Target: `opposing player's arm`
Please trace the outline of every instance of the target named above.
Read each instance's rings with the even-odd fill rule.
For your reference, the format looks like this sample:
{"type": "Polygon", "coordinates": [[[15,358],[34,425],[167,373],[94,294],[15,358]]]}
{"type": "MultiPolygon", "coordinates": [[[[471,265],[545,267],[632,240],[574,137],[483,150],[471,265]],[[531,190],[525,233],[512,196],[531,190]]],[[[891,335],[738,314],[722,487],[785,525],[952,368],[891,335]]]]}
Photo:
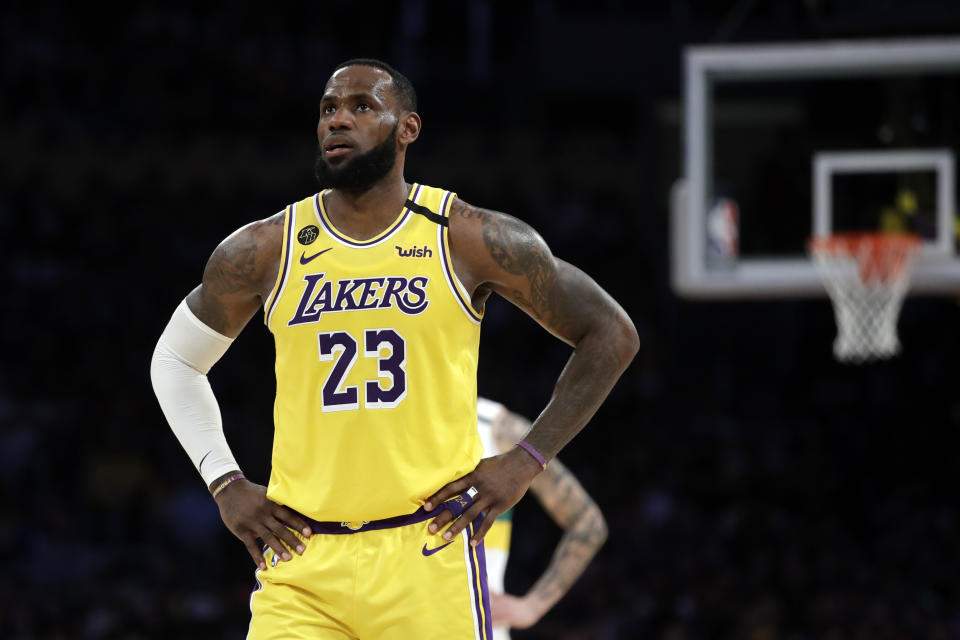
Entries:
{"type": "MultiPolygon", "coordinates": [[[[581,270],[554,257],[543,239],[530,226],[508,215],[478,208],[456,199],[450,210],[450,242],[456,271],[477,305],[494,290],[520,308],[553,334],[575,349],[560,375],[549,402],[524,440],[549,460],[587,423],[635,354],[640,343],[632,322],[617,302],[581,270]]],[[[430,507],[474,485],[478,492],[473,506],[446,532],[455,535],[483,510],[488,514],[472,539],[477,544],[492,524],[493,519],[520,499],[541,466],[525,451],[514,447],[501,462],[494,458],[484,460],[473,473],[447,485],[426,501],[430,507]]],[[[450,519],[446,511],[435,520],[440,527],[450,519]]]]}
{"type": "MultiPolygon", "coordinates": [[[[564,596],[580,576],[607,538],[607,525],[599,508],[574,475],[555,457],[530,485],[530,489],[550,516],[564,532],[546,570],[527,593],[521,599],[510,595],[492,596],[496,623],[524,629],[534,624],[564,596]]],[[[492,430],[499,450],[508,450],[525,437],[531,425],[525,418],[505,410],[492,422],[492,430]]]]}
{"type": "Polygon", "coordinates": [[[292,557],[286,547],[300,551],[304,548],[284,523],[294,526],[308,536],[310,531],[305,521],[294,512],[267,499],[265,487],[250,482],[243,478],[225,440],[219,408],[206,375],[269,295],[279,267],[284,216],[282,212],[267,219],[249,224],[225,239],[212,254],[205,268],[201,285],[192,291],[174,314],[159,341],[151,363],[151,377],[156,395],[171,427],[213,493],[225,524],[245,545],[255,563],[267,569],[256,539],[261,539],[287,561],[292,557]]]}

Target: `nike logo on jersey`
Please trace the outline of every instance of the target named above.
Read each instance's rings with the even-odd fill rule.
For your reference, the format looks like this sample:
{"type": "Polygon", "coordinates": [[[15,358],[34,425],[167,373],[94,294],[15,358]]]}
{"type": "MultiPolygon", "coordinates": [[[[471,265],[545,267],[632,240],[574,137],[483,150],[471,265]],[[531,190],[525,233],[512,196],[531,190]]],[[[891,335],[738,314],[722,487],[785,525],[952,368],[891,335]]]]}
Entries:
{"type": "Polygon", "coordinates": [[[319,252],[309,257],[305,257],[305,252],[302,252],[300,259],[300,264],[305,265],[319,256],[324,253],[332,249],[334,247],[330,247],[319,252]]]}
{"type": "Polygon", "coordinates": [[[402,247],[394,245],[400,257],[432,257],[432,250],[425,245],[421,248],[415,246],[409,249],[403,249],[402,247]]]}
{"type": "Polygon", "coordinates": [[[425,556],[429,556],[441,550],[457,540],[452,540],[438,547],[432,549],[428,549],[426,543],[424,545],[421,553],[425,556]]]}

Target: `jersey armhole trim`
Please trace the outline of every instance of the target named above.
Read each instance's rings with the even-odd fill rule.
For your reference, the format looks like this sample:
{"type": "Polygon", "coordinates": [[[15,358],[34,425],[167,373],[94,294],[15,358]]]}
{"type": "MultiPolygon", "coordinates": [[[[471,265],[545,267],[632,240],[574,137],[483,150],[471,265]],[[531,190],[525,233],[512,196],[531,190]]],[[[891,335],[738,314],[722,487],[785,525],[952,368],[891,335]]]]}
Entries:
{"type": "Polygon", "coordinates": [[[270,330],[270,322],[278,301],[282,295],[290,269],[290,262],[293,251],[291,246],[295,224],[295,214],[296,206],[292,204],[287,207],[284,223],[284,242],[281,249],[280,267],[275,285],[264,306],[264,323],[270,330]]]}
{"type": "MultiPolygon", "coordinates": [[[[452,258],[449,251],[449,225],[437,225],[438,245],[445,278],[448,286],[464,312],[470,320],[479,325],[483,317],[483,313],[478,313],[473,307],[466,289],[457,276],[453,268],[452,258]]],[[[442,197],[439,214],[448,220],[452,201],[457,195],[447,190],[442,197]]]]}

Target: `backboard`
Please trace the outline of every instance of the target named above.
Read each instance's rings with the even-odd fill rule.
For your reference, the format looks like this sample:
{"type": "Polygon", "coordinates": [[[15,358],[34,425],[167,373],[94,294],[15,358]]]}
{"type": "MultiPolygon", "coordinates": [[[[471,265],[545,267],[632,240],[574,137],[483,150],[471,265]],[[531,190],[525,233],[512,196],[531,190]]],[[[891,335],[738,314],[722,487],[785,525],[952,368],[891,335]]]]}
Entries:
{"type": "Polygon", "coordinates": [[[915,265],[910,290],[915,293],[960,293],[960,258],[957,251],[955,155],[960,146],[960,38],[939,39],[809,43],[805,44],[689,47],[685,52],[684,173],[670,193],[672,286],[679,295],[696,298],[751,298],[825,295],[825,290],[805,250],[807,237],[844,230],[894,230],[918,232],[924,239],[924,248],[915,265]]]}

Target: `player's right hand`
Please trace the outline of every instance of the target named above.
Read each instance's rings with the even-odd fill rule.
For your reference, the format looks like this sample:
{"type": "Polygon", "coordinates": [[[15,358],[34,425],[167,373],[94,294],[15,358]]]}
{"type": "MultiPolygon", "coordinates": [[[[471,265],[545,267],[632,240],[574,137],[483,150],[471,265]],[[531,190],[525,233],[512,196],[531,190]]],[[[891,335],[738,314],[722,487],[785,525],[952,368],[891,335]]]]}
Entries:
{"type": "Polygon", "coordinates": [[[292,559],[290,548],[301,555],[306,548],[289,527],[300,531],[304,537],[310,537],[311,529],[307,522],[298,514],[286,507],[269,500],[266,496],[266,487],[251,482],[245,479],[240,479],[230,484],[215,498],[223,521],[229,530],[243,542],[255,564],[262,570],[267,570],[267,564],[257,543],[258,538],[271,548],[284,562],[292,559]]]}
{"type": "Polygon", "coordinates": [[[497,517],[516,504],[524,494],[536,475],[543,469],[527,452],[515,447],[506,453],[482,459],[472,472],[443,486],[425,501],[424,508],[429,511],[456,495],[467,492],[472,487],[475,491],[472,503],[456,520],[449,509],[442,510],[427,527],[431,534],[441,530],[452,521],[451,525],[443,534],[443,539],[452,540],[469,524],[480,516],[481,522],[469,541],[472,546],[478,546],[497,517]]]}

